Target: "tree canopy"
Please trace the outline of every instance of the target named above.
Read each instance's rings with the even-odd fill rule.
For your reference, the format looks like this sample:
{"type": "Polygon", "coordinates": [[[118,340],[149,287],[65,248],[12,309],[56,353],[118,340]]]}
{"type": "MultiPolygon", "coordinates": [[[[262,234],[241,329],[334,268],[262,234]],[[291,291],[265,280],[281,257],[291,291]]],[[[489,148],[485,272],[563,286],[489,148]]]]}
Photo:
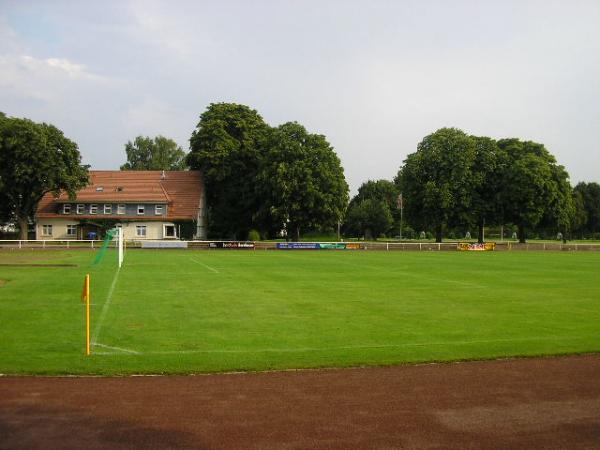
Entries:
{"type": "Polygon", "coordinates": [[[558,228],[566,231],[571,221],[573,210],[571,191],[567,173],[564,167],[557,165],[555,159],[547,150],[543,144],[511,138],[498,140],[498,147],[507,153],[508,164],[504,172],[501,199],[503,206],[505,220],[517,224],[520,242],[526,242],[526,230],[536,226],[546,216],[547,221],[555,221],[558,228]]]}
{"type": "Polygon", "coordinates": [[[334,226],[341,220],[348,201],[348,188],[339,159],[324,136],[308,133],[303,126],[295,122],[288,122],[271,131],[267,143],[267,150],[257,178],[258,191],[261,202],[259,217],[272,229],[285,228],[289,235],[298,240],[301,231],[310,228],[334,226]]]}
{"type": "Polygon", "coordinates": [[[471,217],[471,206],[474,187],[473,170],[476,153],[474,140],[463,131],[453,128],[443,128],[426,137],[418,144],[417,152],[408,155],[395,180],[399,190],[403,192],[404,209],[410,222],[422,229],[432,227],[435,231],[437,242],[441,242],[443,229],[445,225],[468,223],[471,217]]]}
{"type": "Polygon", "coordinates": [[[344,227],[344,233],[353,235],[370,236],[376,238],[383,234],[389,233],[393,228],[397,231],[399,230],[400,210],[398,204],[399,189],[393,182],[383,179],[379,180],[369,180],[361,185],[358,190],[358,194],[350,201],[347,212],[344,227]]]}
{"type": "Polygon", "coordinates": [[[424,138],[417,148],[417,152],[408,155],[395,180],[398,187],[403,193],[408,221],[415,227],[435,229],[436,241],[441,241],[443,227],[468,227],[474,224],[478,226],[478,240],[483,243],[483,225],[511,223],[518,227],[520,241],[525,242],[527,230],[542,224],[560,231],[565,237],[572,225],[576,210],[568,174],[542,144],[513,138],[496,141],[486,137],[470,136],[460,130],[452,128],[443,128],[424,138]]]}
{"type": "Polygon", "coordinates": [[[203,171],[208,209],[209,235],[216,237],[227,237],[244,239],[249,231],[257,226],[256,217],[260,202],[256,192],[255,182],[265,151],[265,144],[269,128],[258,112],[244,105],[229,103],[213,104],[200,116],[200,120],[190,139],[190,152],[186,160],[191,168],[203,171]]]}
{"type": "Polygon", "coordinates": [[[203,171],[205,182],[209,215],[209,234],[213,237],[245,238],[251,230],[258,229],[265,235],[273,235],[284,229],[297,237],[299,232],[311,228],[334,226],[342,218],[348,199],[348,190],[339,159],[324,136],[310,133],[300,124],[291,121],[276,128],[270,127],[257,112],[244,105],[229,103],[219,103],[210,105],[200,117],[199,123],[190,140],[191,151],[187,159],[190,166],[203,171]]]}
{"type": "Polygon", "coordinates": [[[589,183],[581,182],[574,187],[574,194],[578,200],[577,203],[579,207],[577,210],[579,213],[579,220],[575,229],[581,233],[600,236],[600,184],[593,182],[589,183]]]}
{"type": "Polygon", "coordinates": [[[26,119],[3,117],[0,120],[0,197],[1,213],[4,220],[16,220],[19,225],[21,239],[27,239],[28,222],[35,214],[38,203],[45,194],[51,192],[58,196],[61,191],[66,191],[73,198],[77,191],[88,184],[88,175],[87,166],[81,165],[81,157],[76,144],[64,136],[63,132],[54,126],[44,123],[38,124],[26,119]]]}
{"type": "Polygon", "coordinates": [[[127,157],[127,162],[120,167],[121,170],[185,170],[187,167],[185,159],[186,155],[180,146],[173,140],[160,135],[153,139],[149,137],[137,136],[133,142],[129,141],[125,144],[125,150],[127,157]]]}

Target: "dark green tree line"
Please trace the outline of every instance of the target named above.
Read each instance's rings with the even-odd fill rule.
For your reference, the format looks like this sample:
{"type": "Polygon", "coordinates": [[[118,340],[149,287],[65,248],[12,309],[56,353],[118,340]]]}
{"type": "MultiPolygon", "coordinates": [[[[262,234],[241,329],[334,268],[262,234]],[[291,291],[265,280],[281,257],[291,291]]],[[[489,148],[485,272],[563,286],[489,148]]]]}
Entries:
{"type": "Polygon", "coordinates": [[[258,113],[244,105],[220,103],[211,105],[201,116],[197,127],[190,140],[191,151],[187,159],[190,168],[202,170],[204,174],[209,215],[209,232],[212,237],[230,237],[244,240],[251,229],[259,229],[263,234],[272,236],[285,228],[289,235],[298,239],[300,233],[308,228],[332,226],[341,220],[348,201],[348,189],[339,159],[324,136],[309,133],[299,124],[292,122],[273,128],[266,124],[258,113]]]}
{"type": "Polygon", "coordinates": [[[408,155],[395,180],[399,190],[403,192],[406,216],[409,222],[415,227],[435,230],[436,242],[441,242],[444,227],[464,227],[477,225],[479,242],[483,241],[483,225],[502,225],[510,222],[518,227],[520,241],[525,242],[527,231],[543,223],[549,224],[566,236],[571,228],[575,214],[575,208],[568,173],[545,148],[543,144],[513,138],[496,141],[489,138],[470,136],[460,130],[449,128],[443,128],[428,136],[419,144],[415,153],[408,155]]]}

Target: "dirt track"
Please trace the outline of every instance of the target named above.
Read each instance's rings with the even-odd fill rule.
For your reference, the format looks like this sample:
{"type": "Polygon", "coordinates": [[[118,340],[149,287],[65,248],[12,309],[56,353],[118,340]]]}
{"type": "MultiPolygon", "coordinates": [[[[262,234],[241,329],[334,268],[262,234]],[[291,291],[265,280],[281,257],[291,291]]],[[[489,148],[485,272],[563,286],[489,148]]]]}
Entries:
{"type": "Polygon", "coordinates": [[[600,448],[600,355],[589,356],[359,369],[190,376],[110,378],[51,378],[11,377],[0,378],[0,449],[11,449],[202,448],[255,448],[266,449],[311,448],[570,448],[600,448]]]}

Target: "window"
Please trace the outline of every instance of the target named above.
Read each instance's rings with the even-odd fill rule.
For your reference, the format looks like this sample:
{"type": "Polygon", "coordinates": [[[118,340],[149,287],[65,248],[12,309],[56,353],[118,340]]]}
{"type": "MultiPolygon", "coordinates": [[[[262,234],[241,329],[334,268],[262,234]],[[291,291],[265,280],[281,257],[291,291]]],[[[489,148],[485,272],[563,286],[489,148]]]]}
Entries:
{"type": "Polygon", "coordinates": [[[71,237],[75,237],[77,234],[77,225],[67,225],[67,236],[71,237]]]}
{"type": "Polygon", "coordinates": [[[71,212],[71,204],[63,204],[63,214],[70,214],[71,212]]]}
{"type": "Polygon", "coordinates": [[[85,210],[85,205],[83,204],[77,204],[77,214],[84,214],[85,210]]]}
{"type": "Polygon", "coordinates": [[[103,186],[100,186],[96,187],[96,192],[103,192],[104,189],[103,186]]]}
{"type": "Polygon", "coordinates": [[[163,213],[163,205],[155,205],[155,214],[158,215],[162,215],[163,213]]]}
{"type": "Polygon", "coordinates": [[[42,228],[42,235],[45,236],[52,236],[52,225],[43,225],[42,228]]]}
{"type": "Polygon", "coordinates": [[[104,204],[104,214],[112,214],[112,204],[104,204]]]}
{"type": "Polygon", "coordinates": [[[124,204],[118,204],[117,207],[117,214],[124,215],[126,211],[126,205],[124,204]]]}
{"type": "Polygon", "coordinates": [[[145,206],[143,205],[138,205],[137,208],[137,214],[139,215],[143,215],[145,210],[145,206]]]}
{"type": "Polygon", "coordinates": [[[164,237],[167,238],[176,238],[176,230],[174,225],[164,225],[164,237]]]}
{"type": "Polygon", "coordinates": [[[91,204],[90,207],[90,214],[97,214],[98,210],[98,205],[96,204],[91,204]]]}
{"type": "Polygon", "coordinates": [[[136,236],[139,237],[146,237],[146,226],[144,225],[137,225],[136,228],[136,236]]]}

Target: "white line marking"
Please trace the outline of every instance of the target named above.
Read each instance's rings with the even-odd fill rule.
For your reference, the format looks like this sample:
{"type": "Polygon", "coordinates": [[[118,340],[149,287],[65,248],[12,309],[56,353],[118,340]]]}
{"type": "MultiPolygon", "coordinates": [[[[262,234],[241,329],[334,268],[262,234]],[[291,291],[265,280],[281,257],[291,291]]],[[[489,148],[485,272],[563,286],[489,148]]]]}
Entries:
{"type": "Polygon", "coordinates": [[[119,267],[116,272],[109,290],[108,294],[107,299],[104,304],[93,335],[91,344],[93,345],[97,344],[98,339],[103,322],[107,314],[112,298],[120,270],[119,267]]]}
{"type": "Polygon", "coordinates": [[[118,350],[118,351],[130,354],[139,354],[141,353],[134,350],[122,348],[120,347],[110,346],[98,343],[94,343],[94,347],[95,346],[101,347],[113,350],[118,350]]]}
{"type": "MultiPolygon", "coordinates": [[[[337,350],[368,349],[415,347],[437,346],[448,345],[467,345],[483,343],[502,343],[532,341],[547,341],[566,340],[583,339],[579,337],[539,337],[537,338],[502,339],[440,342],[415,343],[395,344],[369,345],[357,345],[313,348],[309,347],[301,348],[273,348],[250,350],[185,350],[137,352],[132,352],[129,354],[148,355],[206,354],[240,354],[263,353],[282,353],[305,352],[313,352],[337,350]]],[[[107,354],[118,354],[116,353],[104,353],[107,354]]]]}
{"type": "Polygon", "coordinates": [[[197,260],[193,258],[190,258],[190,260],[198,264],[199,264],[215,273],[220,273],[219,271],[197,260]]]}

